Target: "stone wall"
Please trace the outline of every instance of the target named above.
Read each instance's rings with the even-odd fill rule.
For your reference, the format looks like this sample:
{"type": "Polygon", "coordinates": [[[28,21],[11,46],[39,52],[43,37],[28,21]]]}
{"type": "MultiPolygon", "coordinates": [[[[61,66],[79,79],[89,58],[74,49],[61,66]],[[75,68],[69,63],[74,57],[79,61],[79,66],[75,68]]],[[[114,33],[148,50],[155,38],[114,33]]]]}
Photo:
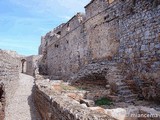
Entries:
{"type": "Polygon", "coordinates": [[[111,61],[115,61],[121,64],[121,69],[126,77],[126,82],[131,88],[135,85],[138,86],[137,88],[132,90],[136,93],[142,93],[145,99],[158,99],[160,87],[159,86],[160,82],[159,78],[160,66],[160,52],[159,54],[160,48],[160,22],[159,24],[160,16],[160,7],[158,2],[155,6],[154,2],[148,2],[144,0],[137,1],[134,3],[130,1],[120,1],[116,0],[110,4],[108,2],[108,7],[102,7],[103,3],[97,0],[93,0],[86,8],[87,20],[85,24],[88,31],[87,37],[88,45],[88,51],[91,51],[90,57],[89,61],[106,60],[111,61]],[[96,7],[105,8],[101,12],[98,10],[101,10],[96,7]]]}
{"type": "MultiPolygon", "coordinates": [[[[142,101],[137,101],[137,103],[135,103],[135,106],[130,104],[120,102],[112,103],[112,105],[107,105],[97,106],[93,100],[89,100],[90,98],[88,97],[93,97],[92,92],[98,92],[94,94],[100,95],[100,92],[104,92],[104,94],[106,94],[106,90],[100,87],[91,85],[92,89],[91,92],[88,88],[83,90],[71,85],[66,82],[64,82],[61,80],[51,80],[47,79],[39,80],[39,79],[35,81],[35,85],[33,88],[33,98],[37,109],[41,116],[43,120],[96,120],[138,120],[136,119],[145,120],[159,120],[160,115],[159,117],[160,112],[159,109],[159,105],[155,104],[147,104],[150,102],[142,101]],[[103,90],[101,91],[93,91],[97,89],[96,87],[98,87],[98,90],[103,90]]],[[[103,82],[102,85],[104,85],[103,82]]]]}
{"type": "Polygon", "coordinates": [[[26,69],[25,67],[26,71],[26,74],[33,76],[36,74],[34,73],[39,71],[38,70],[39,62],[41,61],[41,57],[43,56],[39,55],[36,55],[38,56],[34,55],[32,56],[25,57],[26,63],[26,69]]]}
{"type": "MultiPolygon", "coordinates": [[[[63,79],[69,79],[73,76],[85,66],[90,63],[97,63],[102,61],[109,62],[115,62],[121,65],[120,70],[123,75],[126,82],[131,87],[136,84],[138,90],[138,94],[143,94],[145,99],[151,99],[158,100],[160,95],[159,96],[160,86],[160,44],[160,8],[159,1],[155,0],[151,1],[141,0],[138,1],[134,0],[111,0],[107,1],[97,0],[92,0],[86,7],[85,5],[86,15],[80,14],[75,15],[72,19],[65,24],[60,25],[58,28],[50,32],[44,37],[44,41],[41,45],[46,44],[45,48],[46,62],[48,70],[48,74],[52,76],[58,76],[63,79]]],[[[133,89],[134,93],[136,91],[133,89]]]]}
{"type": "MultiPolygon", "coordinates": [[[[19,72],[22,72],[22,64],[21,60],[25,58],[25,56],[21,55],[20,55],[15,51],[7,50],[3,50],[4,52],[8,54],[12,57],[18,60],[19,64],[18,67],[19,65],[19,72]]],[[[24,70],[25,72],[25,69],[24,70]]]]}
{"type": "Polygon", "coordinates": [[[10,55],[4,51],[0,50],[0,82],[3,87],[3,95],[1,95],[0,102],[1,103],[2,101],[2,105],[6,107],[5,109],[7,109],[7,107],[17,87],[16,87],[18,84],[19,74],[20,64],[20,60],[17,58],[15,58],[10,55]],[[4,96],[5,98],[5,105],[4,102],[4,96]]]}
{"type": "Polygon", "coordinates": [[[72,74],[74,74],[77,72],[78,72],[80,65],[85,63],[85,56],[87,51],[86,48],[86,42],[84,38],[85,36],[83,33],[83,26],[81,25],[81,21],[78,21],[78,20],[80,16],[83,20],[83,15],[81,15],[80,13],[75,16],[67,23],[64,26],[63,24],[63,28],[59,28],[54,31],[58,32],[57,31],[61,32],[61,35],[56,36],[53,36],[47,47],[47,59],[46,57],[48,68],[48,73],[49,75],[58,76],[63,76],[61,77],[66,78],[68,77],[72,74]],[[65,50],[65,54],[64,52],[65,50]]]}
{"type": "Polygon", "coordinates": [[[123,63],[122,68],[124,68],[126,72],[127,76],[126,80],[133,80],[135,84],[139,86],[140,87],[140,91],[138,92],[142,91],[143,96],[147,99],[158,99],[160,87],[159,88],[160,81],[159,77],[160,67],[160,52],[159,54],[160,48],[160,23],[157,21],[160,21],[160,6],[154,6],[154,3],[153,3],[142,1],[137,2],[133,8],[131,4],[127,4],[126,8],[123,9],[129,9],[126,13],[122,13],[122,14],[126,14],[126,16],[119,20],[119,29],[120,27],[119,33],[120,47],[119,47],[117,56],[115,56],[115,58],[118,62],[123,63]]]}

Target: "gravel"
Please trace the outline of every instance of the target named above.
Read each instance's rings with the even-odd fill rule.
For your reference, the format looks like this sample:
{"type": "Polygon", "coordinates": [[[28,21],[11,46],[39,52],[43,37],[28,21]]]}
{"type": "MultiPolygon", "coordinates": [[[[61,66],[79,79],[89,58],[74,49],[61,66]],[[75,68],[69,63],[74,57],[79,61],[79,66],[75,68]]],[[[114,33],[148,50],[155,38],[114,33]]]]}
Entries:
{"type": "Polygon", "coordinates": [[[34,83],[34,78],[28,75],[22,74],[20,74],[20,76],[18,88],[17,88],[15,93],[12,98],[9,99],[11,99],[8,105],[7,107],[6,105],[5,116],[5,120],[41,120],[41,118],[39,116],[38,112],[37,112],[35,107],[34,104],[32,97],[32,90],[34,83]]]}

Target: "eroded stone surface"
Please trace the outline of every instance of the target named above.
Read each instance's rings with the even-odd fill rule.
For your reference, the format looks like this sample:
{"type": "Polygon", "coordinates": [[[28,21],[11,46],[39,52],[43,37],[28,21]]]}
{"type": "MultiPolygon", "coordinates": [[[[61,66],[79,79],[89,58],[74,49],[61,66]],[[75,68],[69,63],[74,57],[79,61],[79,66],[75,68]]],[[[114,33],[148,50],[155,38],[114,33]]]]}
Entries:
{"type": "MultiPolygon", "coordinates": [[[[62,85],[61,86],[62,88],[60,89],[56,87],[53,85],[59,85],[63,83],[60,81],[48,81],[42,80],[44,81],[36,81],[36,85],[34,89],[34,98],[36,106],[42,118],[43,119],[47,119],[58,120],[62,119],[69,120],[82,120],[87,119],[94,120],[98,119],[105,120],[110,119],[114,120],[115,119],[111,117],[106,114],[100,112],[100,113],[96,111],[91,111],[86,105],[82,104],[80,104],[80,100],[77,100],[69,96],[68,97],[68,93],[75,91],[76,94],[83,93],[84,93],[84,91],[78,90],[70,89],[71,86],[68,86],[68,89],[64,89],[62,85]],[[45,107],[44,105],[45,103],[45,107]],[[53,87],[54,86],[54,89],[53,87]]],[[[73,94],[72,95],[73,97],[73,94]]]]}
{"type": "Polygon", "coordinates": [[[79,98],[80,100],[74,98],[77,98],[78,94],[83,93],[85,93],[85,90],[82,91],[73,89],[70,85],[64,87],[62,84],[67,85],[61,81],[51,80],[53,81],[41,80],[43,81],[38,80],[40,81],[36,81],[36,85],[34,89],[34,97],[36,106],[41,115],[43,119],[51,119],[55,120],[64,119],[68,120],[85,119],[89,119],[93,120],[100,119],[104,120],[108,119],[115,120],[113,119],[120,120],[144,120],[142,119],[150,120],[151,118],[154,120],[158,120],[160,117],[160,110],[160,106],[152,103],[143,101],[135,102],[135,105],[131,104],[132,103],[118,102],[113,102],[113,104],[109,106],[106,105],[100,106],[89,105],[89,102],[94,102],[89,100],[79,98]],[[154,113],[154,115],[158,115],[155,117],[151,117],[139,116],[142,115],[151,115],[149,114],[154,113]],[[73,91],[75,92],[73,95],[73,91]]]}

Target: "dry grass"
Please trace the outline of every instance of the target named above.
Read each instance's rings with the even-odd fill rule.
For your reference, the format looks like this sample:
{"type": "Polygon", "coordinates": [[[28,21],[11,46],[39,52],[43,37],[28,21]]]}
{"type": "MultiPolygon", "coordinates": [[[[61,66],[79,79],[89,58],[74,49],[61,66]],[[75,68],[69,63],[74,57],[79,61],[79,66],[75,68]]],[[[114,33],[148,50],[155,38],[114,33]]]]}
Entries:
{"type": "Polygon", "coordinates": [[[57,85],[53,85],[53,89],[57,91],[68,90],[79,90],[77,88],[72,86],[61,83],[57,85]]]}

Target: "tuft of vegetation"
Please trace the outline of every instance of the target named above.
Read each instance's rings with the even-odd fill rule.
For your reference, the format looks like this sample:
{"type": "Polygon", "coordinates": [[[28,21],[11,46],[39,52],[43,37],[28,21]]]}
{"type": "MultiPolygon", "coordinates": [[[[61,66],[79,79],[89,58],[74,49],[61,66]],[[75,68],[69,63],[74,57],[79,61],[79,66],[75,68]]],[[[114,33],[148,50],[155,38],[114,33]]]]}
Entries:
{"type": "Polygon", "coordinates": [[[102,98],[97,100],[96,99],[95,103],[97,106],[104,105],[111,105],[112,103],[109,99],[105,98],[102,98]]]}

